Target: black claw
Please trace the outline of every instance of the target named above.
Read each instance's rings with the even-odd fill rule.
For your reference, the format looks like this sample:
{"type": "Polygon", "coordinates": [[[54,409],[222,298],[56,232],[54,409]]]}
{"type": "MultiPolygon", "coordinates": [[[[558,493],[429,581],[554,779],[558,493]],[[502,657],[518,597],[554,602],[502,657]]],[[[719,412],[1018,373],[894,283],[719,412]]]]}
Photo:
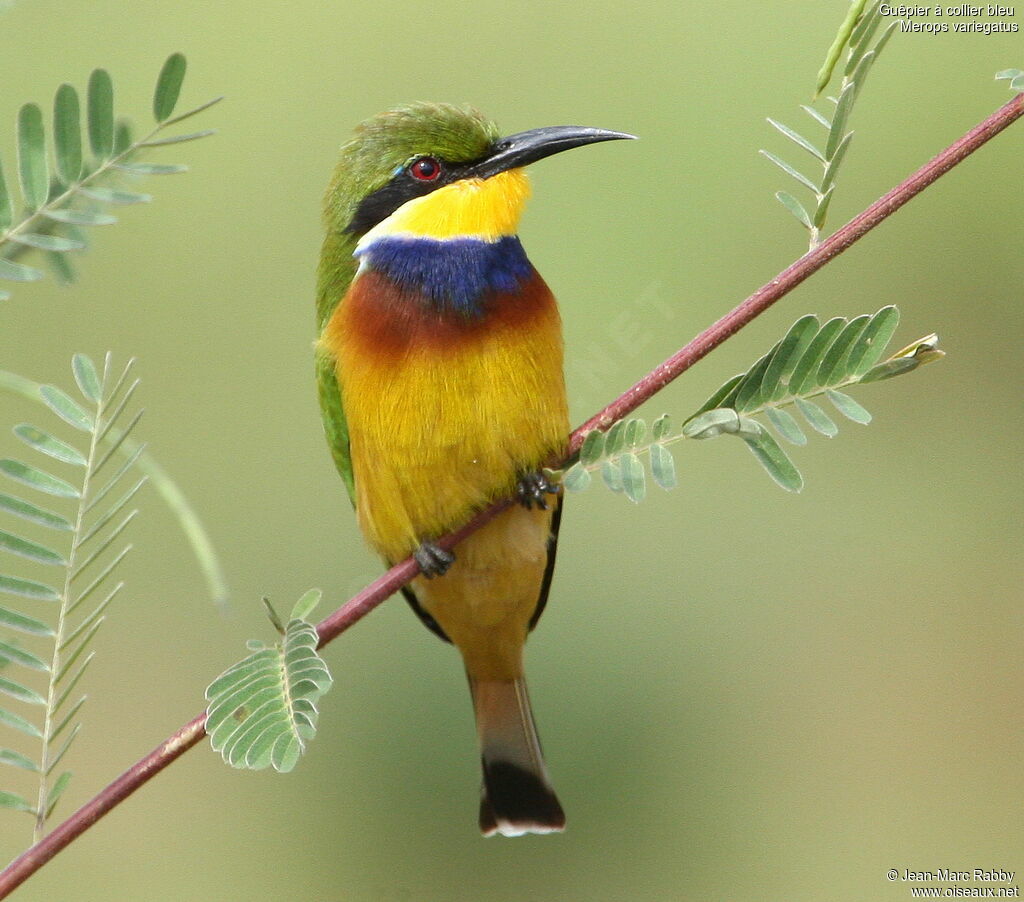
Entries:
{"type": "Polygon", "coordinates": [[[559,490],[557,486],[551,483],[541,471],[535,471],[523,475],[518,482],[516,491],[517,499],[526,509],[531,509],[535,505],[542,510],[548,510],[548,504],[545,496],[549,494],[557,494],[559,490]]]}
{"type": "Polygon", "coordinates": [[[428,578],[444,575],[455,560],[455,555],[443,549],[431,541],[425,541],[412,553],[424,576],[428,578]]]}

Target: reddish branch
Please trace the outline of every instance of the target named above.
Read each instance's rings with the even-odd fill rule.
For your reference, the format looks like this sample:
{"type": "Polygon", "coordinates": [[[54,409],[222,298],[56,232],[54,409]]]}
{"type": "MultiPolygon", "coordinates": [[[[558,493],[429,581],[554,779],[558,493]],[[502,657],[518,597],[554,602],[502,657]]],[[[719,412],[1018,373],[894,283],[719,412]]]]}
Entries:
{"type": "MultiPolygon", "coordinates": [[[[695,338],[580,427],[571,436],[570,451],[577,450],[587,432],[606,427],[630,413],[831,260],[1005,128],[1024,115],[1024,94],[1018,95],[816,247],[695,338]]],[[[6,896],[112,808],[205,737],[204,714],[200,714],[130,768],[42,840],[18,857],[0,875],[0,900],[6,896]]],[[[394,567],[317,625],[322,648],[376,607],[416,575],[419,569],[411,558],[394,567]]],[[[481,512],[459,530],[441,539],[439,544],[449,549],[512,503],[506,499],[481,512]]]]}

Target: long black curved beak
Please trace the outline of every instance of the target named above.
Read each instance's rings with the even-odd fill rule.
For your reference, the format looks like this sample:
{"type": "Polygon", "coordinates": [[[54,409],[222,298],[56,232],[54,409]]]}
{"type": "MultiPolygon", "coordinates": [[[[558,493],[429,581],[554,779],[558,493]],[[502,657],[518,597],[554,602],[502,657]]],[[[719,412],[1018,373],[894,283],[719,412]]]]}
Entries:
{"type": "Polygon", "coordinates": [[[508,170],[525,166],[544,158],[583,145],[619,139],[636,139],[633,135],[596,128],[576,126],[555,126],[534,129],[514,134],[499,140],[489,156],[470,167],[462,177],[487,178],[508,170]]]}

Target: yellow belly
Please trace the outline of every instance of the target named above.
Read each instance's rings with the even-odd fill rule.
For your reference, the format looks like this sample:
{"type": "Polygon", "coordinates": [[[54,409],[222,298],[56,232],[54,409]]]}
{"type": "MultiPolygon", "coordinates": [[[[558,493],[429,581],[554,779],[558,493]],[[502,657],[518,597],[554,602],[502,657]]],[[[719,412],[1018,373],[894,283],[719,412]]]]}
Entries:
{"type": "Polygon", "coordinates": [[[350,438],[358,518],[368,540],[388,561],[402,560],[425,540],[436,538],[463,523],[471,512],[510,492],[519,473],[536,468],[564,448],[569,429],[563,380],[560,322],[553,302],[528,324],[477,331],[465,339],[444,347],[411,347],[398,358],[387,358],[347,313],[348,305],[343,300],[324,338],[336,360],[350,438]]]}
{"type": "Polygon", "coordinates": [[[522,676],[522,650],[537,603],[547,559],[547,544],[552,513],[516,507],[508,509],[457,546],[455,562],[444,576],[432,579],[418,578],[411,584],[420,604],[441,626],[462,654],[467,671],[474,679],[509,681],[522,676]]]}

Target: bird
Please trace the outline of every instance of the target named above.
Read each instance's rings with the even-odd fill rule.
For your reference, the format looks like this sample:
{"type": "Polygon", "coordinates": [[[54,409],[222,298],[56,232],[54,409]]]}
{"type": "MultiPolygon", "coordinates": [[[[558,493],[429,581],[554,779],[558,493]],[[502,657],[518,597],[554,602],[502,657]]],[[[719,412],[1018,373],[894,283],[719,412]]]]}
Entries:
{"type": "Polygon", "coordinates": [[[316,375],[325,436],[367,542],[390,566],[413,555],[421,571],[402,592],[424,625],[460,651],[472,694],[483,773],[478,823],[484,836],[560,832],[566,821],[543,758],[523,673],[523,644],[544,609],[552,577],[562,503],[561,490],[542,473],[544,464],[565,456],[569,433],[560,314],[552,293],[526,255],[516,231],[530,188],[524,166],[583,145],[635,137],[621,132],[578,126],[542,127],[502,137],[496,125],[472,107],[420,102],[385,111],[362,122],[342,148],[323,201],[324,236],[317,274],[316,375]],[[518,500],[449,552],[435,542],[498,499],[518,500]]]}

